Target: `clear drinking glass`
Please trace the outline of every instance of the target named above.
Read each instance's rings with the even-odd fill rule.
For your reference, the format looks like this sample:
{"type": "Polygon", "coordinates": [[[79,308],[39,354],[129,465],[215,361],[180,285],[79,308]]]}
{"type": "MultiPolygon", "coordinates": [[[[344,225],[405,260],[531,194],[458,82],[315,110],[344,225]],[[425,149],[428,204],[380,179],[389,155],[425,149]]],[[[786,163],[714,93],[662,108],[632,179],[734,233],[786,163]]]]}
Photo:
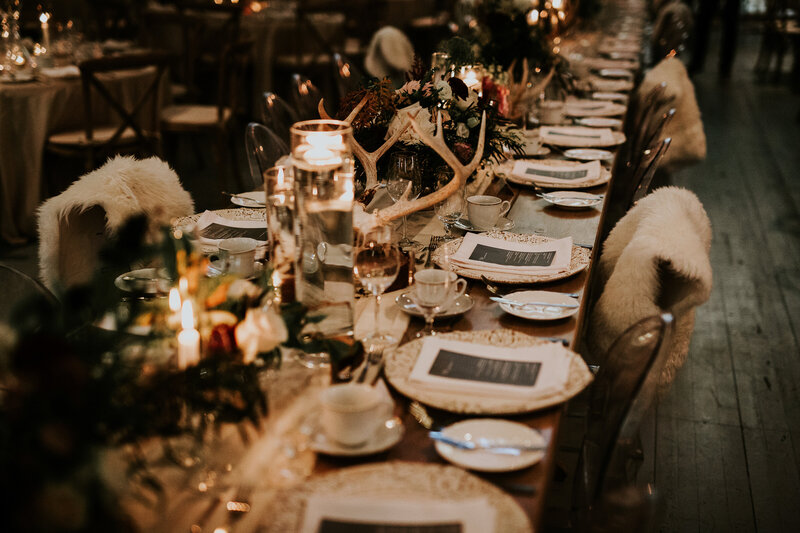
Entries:
{"type": "MultiPolygon", "coordinates": [[[[391,155],[387,179],[387,191],[392,200],[396,202],[402,197],[406,190],[410,188],[407,199],[412,200],[418,198],[422,191],[421,176],[421,172],[419,166],[419,158],[413,152],[396,152],[391,155]]],[[[407,237],[407,225],[406,216],[403,216],[402,225],[402,237],[398,244],[404,249],[415,247],[416,243],[407,237]]]]}
{"type": "MultiPolygon", "coordinates": [[[[435,206],[436,215],[443,224],[445,228],[445,239],[450,240],[456,237],[451,230],[453,225],[461,219],[465,211],[465,189],[463,188],[435,206]]],[[[446,185],[453,178],[453,171],[450,169],[441,169],[437,172],[436,179],[436,188],[438,189],[446,185]]]]}
{"type": "Polygon", "coordinates": [[[466,280],[460,279],[453,273],[448,271],[435,269],[425,269],[416,272],[414,278],[414,290],[408,294],[412,301],[418,306],[424,317],[426,324],[424,329],[417,333],[417,338],[437,335],[433,328],[434,318],[437,313],[465,292],[466,286],[466,280]]]}
{"type": "Polygon", "coordinates": [[[355,272],[362,286],[375,296],[374,319],[374,333],[363,341],[365,345],[371,347],[386,346],[398,343],[399,340],[386,333],[380,333],[380,299],[382,294],[396,279],[400,264],[400,252],[395,243],[392,228],[388,226],[376,228],[361,236],[358,243],[358,248],[355,263],[355,272]]]}

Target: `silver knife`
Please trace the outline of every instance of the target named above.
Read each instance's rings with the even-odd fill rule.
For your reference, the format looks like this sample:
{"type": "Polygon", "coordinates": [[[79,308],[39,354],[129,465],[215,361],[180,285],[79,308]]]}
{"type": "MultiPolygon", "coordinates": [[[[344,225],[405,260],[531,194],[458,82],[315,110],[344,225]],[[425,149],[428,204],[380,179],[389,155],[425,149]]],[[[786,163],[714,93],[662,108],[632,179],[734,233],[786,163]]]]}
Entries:
{"type": "Polygon", "coordinates": [[[523,452],[542,451],[546,449],[548,445],[533,445],[493,444],[489,439],[479,439],[476,441],[460,439],[449,437],[438,431],[429,431],[429,438],[436,440],[460,449],[474,451],[483,451],[496,454],[517,456],[522,454],[523,452]]]}
{"type": "Polygon", "coordinates": [[[490,300],[500,303],[505,303],[517,307],[546,307],[567,308],[571,309],[580,306],[577,304],[566,304],[543,302],[523,302],[503,297],[491,296],[490,300]]]}

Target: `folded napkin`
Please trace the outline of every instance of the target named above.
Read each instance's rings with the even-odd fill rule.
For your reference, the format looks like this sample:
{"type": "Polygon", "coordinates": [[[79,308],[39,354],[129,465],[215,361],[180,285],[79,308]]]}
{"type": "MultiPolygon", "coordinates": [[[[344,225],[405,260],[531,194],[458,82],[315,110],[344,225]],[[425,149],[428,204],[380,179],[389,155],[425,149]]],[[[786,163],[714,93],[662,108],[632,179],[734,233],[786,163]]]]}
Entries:
{"type": "Polygon", "coordinates": [[[224,218],[210,211],[206,211],[197,219],[197,234],[202,245],[218,245],[221,240],[229,238],[246,237],[254,239],[258,241],[266,242],[267,238],[265,221],[235,220],[224,218]]]}
{"type": "Polygon", "coordinates": [[[508,241],[490,237],[484,234],[468,233],[464,238],[458,249],[449,259],[452,264],[470,269],[493,273],[520,274],[540,274],[561,272],[567,270],[571,262],[572,237],[535,244],[508,241]]]}
{"type": "Polygon", "coordinates": [[[75,78],[80,76],[80,71],[78,67],[74,65],[69,65],[61,67],[41,68],[40,72],[45,76],[51,78],[75,78]]]}
{"type": "Polygon", "coordinates": [[[592,69],[600,70],[601,69],[618,69],[635,70],[639,66],[637,61],[622,59],[590,58],[588,58],[583,61],[584,65],[592,69]]]}
{"type": "Polygon", "coordinates": [[[568,184],[575,185],[596,180],[600,176],[601,166],[599,161],[593,161],[575,165],[572,161],[563,161],[564,165],[558,165],[556,160],[545,163],[534,161],[516,161],[510,174],[520,180],[536,183],[568,184]]]}
{"type": "Polygon", "coordinates": [[[612,130],[608,128],[593,128],[577,126],[543,126],[540,130],[540,134],[543,143],[548,144],[567,146],[608,146],[614,144],[614,138],[612,130]]]}
{"type": "MultiPolygon", "coordinates": [[[[409,289],[403,289],[382,295],[379,318],[380,322],[380,332],[386,333],[399,340],[402,339],[408,326],[410,318],[395,302],[395,297],[409,289]]],[[[375,297],[357,299],[355,306],[355,339],[363,339],[375,332],[374,315],[375,297]]]]}
{"type": "Polygon", "coordinates": [[[569,359],[565,357],[563,347],[556,342],[522,348],[511,348],[482,345],[427,336],[409,378],[418,386],[438,391],[447,391],[498,398],[520,399],[548,395],[563,389],[566,383],[569,369],[569,359]]]}
{"type": "MultiPolygon", "coordinates": [[[[406,499],[400,496],[379,496],[364,494],[350,496],[324,495],[312,495],[307,500],[301,533],[339,533],[354,531],[407,531],[419,530],[428,533],[444,533],[454,531],[465,533],[494,533],[495,527],[496,511],[485,498],[471,498],[452,501],[459,495],[443,493],[440,501],[422,498],[406,499]]],[[[390,489],[394,480],[386,479],[386,487],[390,489]]]]}

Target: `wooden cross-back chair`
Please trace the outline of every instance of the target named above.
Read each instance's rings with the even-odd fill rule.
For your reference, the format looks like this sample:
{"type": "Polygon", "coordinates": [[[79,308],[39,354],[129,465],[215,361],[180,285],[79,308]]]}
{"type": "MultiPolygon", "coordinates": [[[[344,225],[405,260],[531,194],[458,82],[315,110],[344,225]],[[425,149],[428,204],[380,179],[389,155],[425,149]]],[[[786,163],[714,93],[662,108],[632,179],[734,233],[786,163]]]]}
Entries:
{"type": "Polygon", "coordinates": [[[86,171],[93,170],[99,158],[105,158],[116,153],[136,153],[140,155],[160,155],[160,135],[158,115],[161,103],[159,99],[161,84],[170,62],[171,54],[160,52],[149,52],[106,57],[84,61],[79,66],[81,76],[84,111],[84,127],[80,130],[57,133],[49,136],[47,147],[48,151],[67,156],[84,156],[86,171]],[[102,75],[145,69],[152,68],[153,76],[130,109],[125,106],[122,98],[115,95],[109,88],[109,81],[102,75]],[[109,124],[97,124],[94,110],[97,102],[101,102],[110,108],[115,119],[109,124]]]}
{"type": "Polygon", "coordinates": [[[220,185],[225,188],[226,168],[230,166],[238,186],[243,185],[234,148],[230,146],[232,126],[238,113],[242,113],[247,100],[243,98],[244,85],[251,63],[252,41],[245,41],[226,46],[219,69],[216,104],[186,104],[169,106],[164,109],[161,116],[161,126],[164,133],[179,134],[212,134],[216,136],[216,154],[219,167],[220,185]]]}
{"type": "Polygon", "coordinates": [[[674,326],[674,318],[669,312],[641,320],[626,330],[614,343],[600,362],[600,366],[590,390],[590,409],[587,432],[582,449],[576,500],[585,520],[603,494],[629,484],[634,470],[630,462],[640,455],[638,448],[639,432],[644,417],[657,395],[659,379],[670,353],[671,338],[674,326]]]}

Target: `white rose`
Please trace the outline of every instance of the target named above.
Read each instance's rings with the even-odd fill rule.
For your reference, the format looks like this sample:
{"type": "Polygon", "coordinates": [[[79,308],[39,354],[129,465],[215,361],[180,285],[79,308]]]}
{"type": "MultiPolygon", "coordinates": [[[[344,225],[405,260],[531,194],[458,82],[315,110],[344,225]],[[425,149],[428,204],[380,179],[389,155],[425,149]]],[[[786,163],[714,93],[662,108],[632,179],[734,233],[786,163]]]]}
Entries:
{"type": "Polygon", "coordinates": [[[439,100],[450,100],[452,97],[452,90],[450,86],[446,81],[442,80],[437,80],[435,83],[435,87],[439,92],[439,100]]]}
{"type": "Polygon", "coordinates": [[[231,283],[228,289],[227,298],[233,300],[238,300],[245,297],[252,298],[258,297],[261,293],[261,289],[250,281],[238,279],[231,283]]]}
{"type": "Polygon", "coordinates": [[[282,318],[271,305],[265,308],[257,308],[248,310],[245,319],[236,327],[235,334],[237,345],[243,353],[243,361],[247,364],[253,362],[259,353],[269,352],[288,339],[288,331],[282,318]]]}
{"type": "Polygon", "coordinates": [[[462,123],[458,123],[456,130],[456,134],[458,137],[465,138],[469,136],[469,129],[466,124],[462,123]]]}
{"type": "MultiPolygon", "coordinates": [[[[420,103],[415,104],[399,109],[390,124],[385,138],[389,139],[396,131],[404,126],[409,116],[416,114],[415,121],[421,130],[431,135],[435,134],[435,127],[431,120],[431,115],[429,111],[422,107],[420,103]]],[[[411,126],[400,136],[399,141],[405,144],[420,144],[421,141],[411,126]]]]}

